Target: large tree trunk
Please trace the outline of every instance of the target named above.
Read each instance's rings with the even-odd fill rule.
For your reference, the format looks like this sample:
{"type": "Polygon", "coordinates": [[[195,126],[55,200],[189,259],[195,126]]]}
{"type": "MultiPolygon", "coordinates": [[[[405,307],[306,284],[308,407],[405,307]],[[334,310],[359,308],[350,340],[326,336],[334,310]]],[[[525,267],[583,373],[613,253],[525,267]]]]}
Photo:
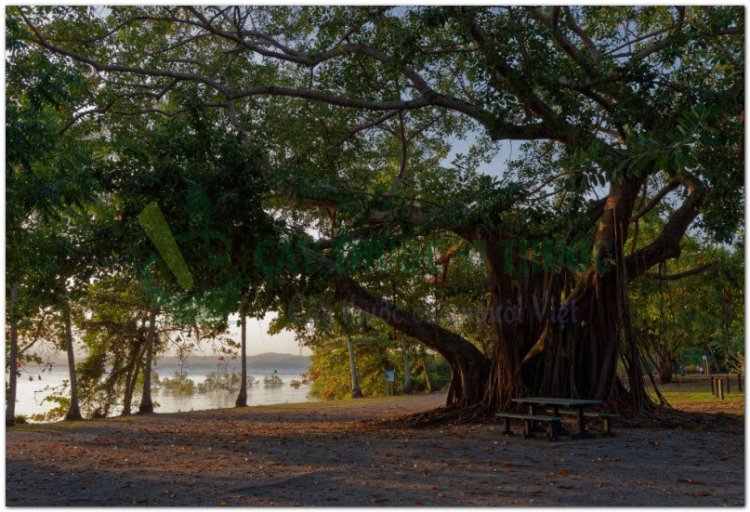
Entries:
{"type": "Polygon", "coordinates": [[[241,317],[241,381],[239,393],[235,405],[237,407],[247,407],[247,376],[246,343],[246,318],[243,314],[241,317]]]}
{"type": "Polygon", "coordinates": [[[10,330],[8,371],[9,373],[7,402],[6,407],[6,427],[15,425],[15,410],[17,390],[17,363],[18,359],[17,314],[17,308],[18,284],[14,283],[11,288],[10,294],[9,315],[10,330]]]}
{"type": "Polygon", "coordinates": [[[446,399],[446,404],[466,407],[480,404],[485,394],[490,367],[489,360],[472,344],[468,340],[437,325],[420,318],[412,313],[395,307],[386,300],[373,295],[347,276],[339,276],[335,278],[336,294],[339,299],[348,301],[352,305],[394,327],[399,331],[414,338],[426,346],[438,352],[446,359],[452,370],[451,382],[446,399]]]}
{"type": "Polygon", "coordinates": [[[72,332],[70,304],[66,301],[63,306],[64,322],[64,333],[68,364],[71,391],[70,406],[65,418],[67,420],[75,421],[83,419],[80,411],[78,395],[78,389],[75,362],[74,348],[72,332]]]}
{"type": "Polygon", "coordinates": [[[358,374],[356,366],[351,336],[347,335],[347,345],[350,369],[351,379],[351,394],[352,398],[359,398],[363,397],[359,381],[358,374]]]}
{"type": "Polygon", "coordinates": [[[401,347],[404,373],[404,393],[409,395],[412,391],[411,376],[411,370],[409,362],[408,351],[408,344],[406,340],[402,339],[400,343],[401,347]]]}
{"type": "Polygon", "coordinates": [[[488,319],[495,331],[493,366],[485,401],[486,405],[499,408],[511,408],[513,398],[526,395],[537,395],[599,399],[609,403],[617,402],[622,396],[622,387],[616,373],[618,360],[622,356],[626,364],[631,394],[641,401],[646,396],[640,371],[640,357],[630,331],[628,303],[625,289],[628,279],[623,252],[638,182],[613,182],[599,222],[593,249],[594,266],[577,276],[565,270],[557,272],[535,270],[526,259],[526,247],[510,245],[510,241],[502,237],[499,227],[483,229],[479,232],[490,290],[490,311],[488,319]],[[623,338],[626,342],[626,351],[620,350],[623,338]]]}
{"type": "Polygon", "coordinates": [[[153,413],[154,409],[151,394],[151,376],[152,372],[153,356],[156,340],[156,327],[155,322],[157,313],[156,309],[152,309],[150,313],[149,322],[149,330],[147,340],[146,362],[144,368],[144,376],[143,391],[139,409],[139,414],[148,414],[153,413]]]}
{"type": "Polygon", "coordinates": [[[533,394],[598,399],[615,408],[623,402],[635,413],[651,403],[645,388],[641,353],[632,331],[626,284],[657,263],[679,255],[679,243],[704,200],[699,183],[686,174],[679,178],[689,195],[672,215],[655,241],[625,257],[624,247],[636,197],[642,180],[617,177],[611,182],[608,197],[590,212],[592,222],[598,221],[591,252],[593,266],[582,272],[575,269],[535,271],[524,246],[505,251],[509,238],[503,238],[502,225],[471,225],[453,229],[456,233],[479,246],[486,268],[490,298],[490,313],[487,320],[494,332],[492,362],[464,338],[397,308],[384,299],[375,297],[348,277],[340,276],[335,279],[337,296],[410,336],[444,356],[453,371],[447,399],[448,405],[471,406],[479,404],[493,408],[510,408],[513,398],[533,394]],[[627,373],[622,382],[617,374],[617,366],[621,360],[627,373]]]}

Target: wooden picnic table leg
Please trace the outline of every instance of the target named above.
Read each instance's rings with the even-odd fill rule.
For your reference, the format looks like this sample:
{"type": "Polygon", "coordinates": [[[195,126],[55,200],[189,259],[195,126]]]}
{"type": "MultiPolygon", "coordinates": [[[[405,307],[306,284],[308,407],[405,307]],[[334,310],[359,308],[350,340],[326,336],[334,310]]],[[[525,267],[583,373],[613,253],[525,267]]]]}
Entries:
{"type": "Polygon", "coordinates": [[[578,432],[575,437],[582,438],[591,437],[591,434],[587,431],[585,427],[585,423],[584,408],[582,407],[577,407],[578,417],[578,432]]]}
{"type": "MultiPolygon", "coordinates": [[[[570,435],[570,433],[561,423],[559,424],[558,433],[561,435],[570,435]]],[[[553,416],[559,416],[559,406],[555,405],[554,404],[552,408],[553,410],[553,416]]]]}
{"type": "MultiPolygon", "coordinates": [[[[563,435],[564,429],[561,424],[561,422],[554,422],[550,422],[550,431],[548,434],[548,439],[551,441],[556,441],[559,439],[559,435],[563,435]]],[[[553,416],[558,417],[559,415],[559,408],[557,405],[553,405],[552,408],[553,412],[553,416]]]]}
{"type": "Polygon", "coordinates": [[[511,435],[514,433],[511,431],[510,424],[511,419],[507,417],[505,419],[505,429],[503,432],[503,434],[507,435],[511,435]]]}
{"type": "MultiPolygon", "coordinates": [[[[535,421],[530,421],[530,432],[547,432],[543,425],[539,422],[535,421]]],[[[528,414],[533,416],[535,413],[535,404],[528,404],[527,408],[528,414]]]]}

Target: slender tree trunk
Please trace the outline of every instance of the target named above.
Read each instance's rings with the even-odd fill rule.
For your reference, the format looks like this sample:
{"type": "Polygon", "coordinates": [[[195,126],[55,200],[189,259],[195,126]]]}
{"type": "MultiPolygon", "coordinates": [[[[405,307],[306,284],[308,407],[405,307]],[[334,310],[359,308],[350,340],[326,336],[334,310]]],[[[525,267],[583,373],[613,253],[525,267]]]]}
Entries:
{"type": "Polygon", "coordinates": [[[65,417],[66,420],[77,421],[83,419],[80,411],[78,395],[77,377],[76,373],[74,349],[72,331],[70,306],[66,297],[66,301],[63,306],[64,322],[64,332],[67,355],[71,391],[70,406],[68,412],[65,417]]]}
{"type": "Polygon", "coordinates": [[[10,339],[8,368],[9,374],[7,403],[6,406],[6,427],[15,425],[15,411],[17,388],[17,371],[18,349],[17,326],[17,306],[18,284],[14,283],[11,288],[10,295],[10,306],[9,310],[10,316],[10,339]]]}
{"type": "Polygon", "coordinates": [[[352,398],[359,398],[363,397],[359,381],[358,374],[355,362],[353,347],[351,340],[351,336],[347,334],[347,345],[349,360],[351,379],[351,392],[352,398]]]}
{"type": "Polygon", "coordinates": [[[247,407],[247,372],[246,349],[246,317],[242,314],[241,321],[241,379],[240,390],[236,402],[236,407],[247,407]]]}
{"type": "Polygon", "coordinates": [[[131,363],[126,373],[125,382],[125,387],[123,399],[123,409],[120,416],[128,416],[131,414],[132,402],[132,396],[133,392],[132,379],[135,365],[131,363]]]}
{"type": "Polygon", "coordinates": [[[151,394],[151,380],[153,357],[156,335],[156,329],[155,322],[157,311],[153,308],[150,313],[148,334],[147,341],[146,362],[144,368],[144,375],[143,392],[139,408],[139,414],[148,414],[153,413],[154,409],[151,394]]]}
{"type": "Polygon", "coordinates": [[[132,410],[132,399],[135,388],[142,363],[143,356],[146,349],[146,343],[142,342],[140,346],[135,347],[128,365],[128,370],[126,374],[125,386],[123,402],[123,408],[122,415],[127,416],[131,414],[132,410]]]}
{"type": "Polygon", "coordinates": [[[673,378],[674,370],[674,366],[671,360],[660,361],[659,376],[659,382],[662,384],[667,384],[672,382],[673,378]]]}
{"type": "Polygon", "coordinates": [[[406,340],[402,338],[401,343],[402,356],[404,372],[404,393],[408,394],[412,392],[411,375],[411,370],[409,362],[408,353],[408,344],[406,340]]]}
{"type": "Polygon", "coordinates": [[[435,386],[431,377],[430,371],[428,363],[428,357],[423,348],[420,346],[420,359],[421,363],[425,376],[427,391],[431,393],[435,390],[435,386]]]}

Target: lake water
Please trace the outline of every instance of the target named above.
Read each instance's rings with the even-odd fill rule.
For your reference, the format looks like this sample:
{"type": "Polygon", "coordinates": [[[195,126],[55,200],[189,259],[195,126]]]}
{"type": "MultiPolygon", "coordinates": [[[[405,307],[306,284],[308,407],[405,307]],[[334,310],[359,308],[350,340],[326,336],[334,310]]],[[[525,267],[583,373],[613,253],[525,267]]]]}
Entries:
{"type": "MultiPolygon", "coordinates": [[[[257,382],[248,388],[248,405],[266,405],[315,401],[309,396],[310,384],[302,384],[296,389],[289,384],[291,380],[301,381],[306,368],[283,368],[254,367],[248,363],[248,374],[256,378],[257,382]],[[275,387],[265,387],[263,381],[264,377],[272,374],[275,369],[284,383],[275,387]]],[[[47,412],[56,405],[42,400],[56,388],[60,389],[69,376],[66,366],[57,365],[50,368],[30,366],[22,368],[17,387],[16,415],[28,416],[47,412]]],[[[234,407],[237,391],[213,391],[201,393],[185,394],[177,393],[155,387],[152,392],[152,400],[159,405],[154,411],[162,413],[234,407]]],[[[234,360],[227,363],[214,364],[202,363],[184,365],[183,369],[187,377],[194,381],[196,385],[204,383],[210,373],[240,373],[239,361],[234,360]]],[[[176,364],[157,364],[153,367],[161,378],[172,378],[176,372],[180,371],[180,366],[176,364]]],[[[133,404],[137,407],[140,397],[134,396],[133,404]]]]}

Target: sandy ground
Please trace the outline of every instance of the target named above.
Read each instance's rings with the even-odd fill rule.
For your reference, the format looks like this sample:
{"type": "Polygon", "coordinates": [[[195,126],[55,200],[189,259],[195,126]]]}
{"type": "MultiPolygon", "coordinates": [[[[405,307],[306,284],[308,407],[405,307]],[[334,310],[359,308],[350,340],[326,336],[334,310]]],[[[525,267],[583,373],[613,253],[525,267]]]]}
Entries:
{"type": "Polygon", "coordinates": [[[499,425],[470,425],[409,429],[372,421],[441,406],[443,395],[432,395],[168,414],[67,424],[22,426],[8,430],[6,442],[6,504],[32,506],[87,505],[110,506],[138,505],[259,506],[273,505],[358,506],[510,506],[514,505],[665,506],[739,506],[744,504],[744,433],[616,428],[617,437],[556,441],[503,436],[499,425]]]}

